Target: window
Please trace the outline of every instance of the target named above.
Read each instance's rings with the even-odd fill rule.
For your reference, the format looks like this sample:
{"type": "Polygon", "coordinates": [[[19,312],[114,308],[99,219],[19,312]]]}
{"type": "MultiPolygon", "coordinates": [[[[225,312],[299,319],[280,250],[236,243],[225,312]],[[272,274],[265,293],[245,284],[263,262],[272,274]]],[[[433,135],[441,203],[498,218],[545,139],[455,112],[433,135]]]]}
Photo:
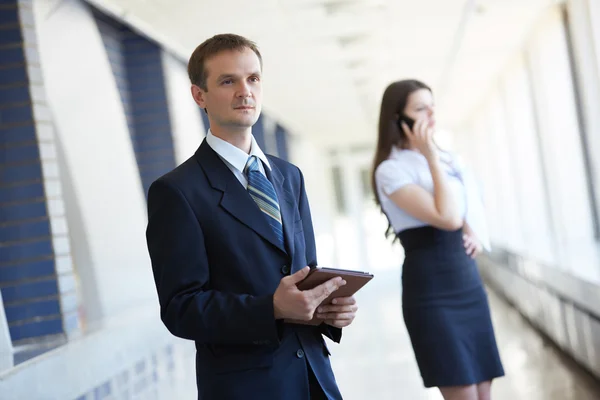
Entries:
{"type": "Polygon", "coordinates": [[[560,247],[570,247],[589,242],[594,236],[590,201],[577,111],[568,49],[564,26],[560,10],[556,9],[546,17],[534,36],[527,57],[530,67],[540,131],[540,139],[544,163],[548,178],[549,201],[560,247]]]}
{"type": "Polygon", "coordinates": [[[343,184],[343,176],[342,172],[341,167],[335,165],[332,169],[332,173],[333,183],[336,205],[336,209],[339,214],[347,214],[348,210],[347,204],[345,200],[343,184]]]}

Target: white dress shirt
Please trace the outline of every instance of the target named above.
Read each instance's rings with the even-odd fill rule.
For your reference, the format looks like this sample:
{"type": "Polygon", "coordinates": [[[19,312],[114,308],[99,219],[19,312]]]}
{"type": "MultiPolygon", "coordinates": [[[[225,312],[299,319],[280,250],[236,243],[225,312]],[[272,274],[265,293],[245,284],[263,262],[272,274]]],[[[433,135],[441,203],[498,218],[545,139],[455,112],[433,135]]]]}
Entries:
{"type": "MultiPolygon", "coordinates": [[[[396,233],[407,229],[425,226],[429,224],[414,217],[396,205],[389,197],[393,193],[408,184],[417,184],[433,195],[434,191],[433,179],[426,158],[419,152],[394,147],[390,153],[389,157],[378,166],[375,175],[377,190],[382,208],[396,233]]],[[[448,174],[447,178],[450,189],[461,216],[470,226],[486,250],[490,250],[489,236],[483,208],[483,202],[474,178],[469,170],[462,165],[457,158],[446,153],[444,159],[448,174]]]]}
{"type": "Polygon", "coordinates": [[[269,162],[266,156],[260,148],[253,135],[251,135],[251,145],[250,154],[247,154],[242,150],[228,142],[221,139],[213,135],[209,128],[206,139],[207,143],[217,154],[235,176],[245,189],[247,189],[247,178],[244,173],[244,169],[250,156],[256,156],[263,162],[258,164],[260,171],[265,177],[266,175],[263,165],[265,165],[271,170],[269,162]]]}

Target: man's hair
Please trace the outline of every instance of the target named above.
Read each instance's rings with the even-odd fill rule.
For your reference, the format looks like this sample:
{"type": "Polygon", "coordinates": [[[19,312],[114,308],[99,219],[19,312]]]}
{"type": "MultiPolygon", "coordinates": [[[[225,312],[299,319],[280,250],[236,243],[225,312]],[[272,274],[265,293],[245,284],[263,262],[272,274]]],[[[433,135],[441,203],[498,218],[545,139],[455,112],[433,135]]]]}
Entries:
{"type": "Polygon", "coordinates": [[[233,34],[220,34],[208,39],[201,44],[195,49],[190,58],[188,64],[188,75],[191,83],[198,86],[207,92],[207,71],[205,67],[206,60],[221,52],[234,50],[241,51],[248,49],[252,50],[257,56],[260,62],[262,70],[262,57],[256,44],[252,41],[241,36],[233,34]]]}

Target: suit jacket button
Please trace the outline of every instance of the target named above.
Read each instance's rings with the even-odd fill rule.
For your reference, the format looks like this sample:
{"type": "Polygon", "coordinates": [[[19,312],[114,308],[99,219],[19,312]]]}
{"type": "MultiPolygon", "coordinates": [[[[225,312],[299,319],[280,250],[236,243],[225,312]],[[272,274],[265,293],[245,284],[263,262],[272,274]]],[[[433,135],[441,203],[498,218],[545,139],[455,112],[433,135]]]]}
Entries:
{"type": "Polygon", "coordinates": [[[303,358],[305,353],[304,352],[302,349],[298,349],[300,350],[297,350],[296,354],[297,358],[303,358]]]}
{"type": "Polygon", "coordinates": [[[281,270],[282,274],[287,275],[290,273],[290,269],[289,265],[285,265],[281,267],[281,270]]]}

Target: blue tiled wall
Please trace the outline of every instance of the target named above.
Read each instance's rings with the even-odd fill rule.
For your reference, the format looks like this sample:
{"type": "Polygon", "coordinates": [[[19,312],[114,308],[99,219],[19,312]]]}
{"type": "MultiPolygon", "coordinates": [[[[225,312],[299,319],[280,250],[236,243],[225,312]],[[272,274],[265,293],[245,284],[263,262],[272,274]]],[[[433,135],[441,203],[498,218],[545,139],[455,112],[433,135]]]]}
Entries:
{"type": "Polygon", "coordinates": [[[48,214],[41,160],[32,104],[37,104],[31,97],[30,88],[40,89],[42,85],[29,79],[27,66],[32,70],[39,69],[35,39],[31,2],[1,1],[0,6],[0,286],[11,336],[13,343],[37,337],[63,333],[63,319],[61,312],[50,221],[48,214]]]}
{"type": "Polygon", "coordinates": [[[107,380],[78,397],[77,400],[123,399],[158,399],[158,395],[159,385],[174,379],[173,375],[175,366],[174,365],[173,347],[171,345],[146,358],[140,360],[133,365],[113,376],[107,378],[107,380]]]}
{"type": "Polygon", "coordinates": [[[153,180],[175,167],[175,158],[161,56],[161,48],[123,25],[98,12],[95,12],[97,24],[103,40],[124,108],[145,195],[153,180]]]}

